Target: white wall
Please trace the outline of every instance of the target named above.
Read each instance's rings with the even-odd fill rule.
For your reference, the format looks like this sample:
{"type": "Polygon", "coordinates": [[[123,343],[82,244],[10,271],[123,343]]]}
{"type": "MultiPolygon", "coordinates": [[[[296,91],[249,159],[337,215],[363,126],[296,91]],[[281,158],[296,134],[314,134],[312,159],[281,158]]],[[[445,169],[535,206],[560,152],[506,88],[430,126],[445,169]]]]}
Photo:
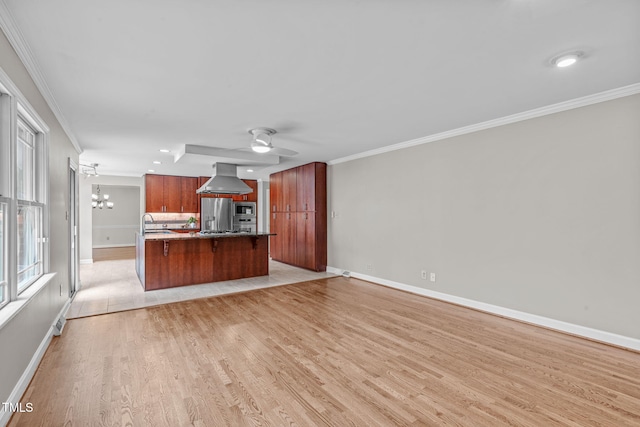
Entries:
{"type": "Polygon", "coordinates": [[[338,212],[337,218],[329,219],[329,265],[341,270],[347,270],[379,278],[625,336],[640,340],[640,94],[383,154],[329,166],[329,210],[338,212]],[[421,279],[421,270],[436,273],[436,283],[421,279]]]}
{"type": "MultiPolygon", "coordinates": [[[[70,246],[69,242],[70,226],[67,220],[67,214],[70,210],[69,201],[68,162],[70,158],[77,163],[79,155],[47,104],[4,34],[0,31],[0,66],[50,129],[49,140],[49,166],[50,178],[49,185],[50,223],[49,243],[50,247],[50,270],[57,273],[54,279],[44,287],[12,318],[0,328],[0,402],[7,402],[13,390],[17,386],[41,344],[48,342],[50,328],[69,299],[70,280],[69,275],[70,246]]],[[[0,409],[0,417],[4,413],[0,409]]]]}
{"type": "MultiPolygon", "coordinates": [[[[114,203],[113,208],[109,209],[105,207],[101,209],[97,207],[92,210],[92,242],[93,248],[135,246],[135,234],[140,228],[140,221],[141,217],[140,206],[140,187],[134,186],[126,186],[100,185],[100,196],[109,195],[109,200],[114,203]]],[[[93,193],[97,194],[97,185],[93,185],[93,193]]]]}
{"type": "Polygon", "coordinates": [[[257,226],[257,232],[268,232],[270,228],[270,211],[269,207],[270,193],[270,184],[268,181],[258,180],[257,226]]]}
{"type": "MultiPolygon", "coordinates": [[[[93,176],[80,176],[79,195],[79,215],[80,257],[81,263],[88,263],[92,262],[92,250],[94,246],[93,237],[93,210],[91,203],[92,186],[98,184],[102,186],[117,186],[138,188],[142,196],[144,192],[143,177],[108,176],[101,175],[97,177],[93,176]]],[[[137,210],[140,214],[139,221],[141,216],[144,211],[144,197],[140,196],[137,207],[131,206],[132,210],[137,210]]]]}

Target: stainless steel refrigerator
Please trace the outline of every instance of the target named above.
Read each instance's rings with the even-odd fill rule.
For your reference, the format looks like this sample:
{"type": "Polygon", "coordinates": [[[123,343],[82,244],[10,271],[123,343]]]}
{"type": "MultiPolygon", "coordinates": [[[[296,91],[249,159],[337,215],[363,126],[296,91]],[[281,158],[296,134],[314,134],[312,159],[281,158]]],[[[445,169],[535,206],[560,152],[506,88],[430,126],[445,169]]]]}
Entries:
{"type": "Polygon", "coordinates": [[[201,228],[202,231],[224,232],[233,230],[233,202],[231,198],[211,198],[203,197],[201,200],[201,214],[200,212],[201,228]]]}

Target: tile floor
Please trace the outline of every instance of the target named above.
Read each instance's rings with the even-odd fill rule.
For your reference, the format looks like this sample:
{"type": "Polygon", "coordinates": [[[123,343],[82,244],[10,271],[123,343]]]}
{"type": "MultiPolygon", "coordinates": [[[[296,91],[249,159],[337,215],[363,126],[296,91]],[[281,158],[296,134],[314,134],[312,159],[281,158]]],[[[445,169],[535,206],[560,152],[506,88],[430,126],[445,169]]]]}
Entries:
{"type": "Polygon", "coordinates": [[[70,319],[133,309],[173,302],[263,288],[334,276],[325,272],[318,273],[294,267],[274,261],[270,261],[270,274],[266,276],[166,289],[144,292],[135,271],[135,259],[130,259],[122,260],[102,261],[80,266],[81,288],[76,294],[67,313],[66,318],[70,319]]]}

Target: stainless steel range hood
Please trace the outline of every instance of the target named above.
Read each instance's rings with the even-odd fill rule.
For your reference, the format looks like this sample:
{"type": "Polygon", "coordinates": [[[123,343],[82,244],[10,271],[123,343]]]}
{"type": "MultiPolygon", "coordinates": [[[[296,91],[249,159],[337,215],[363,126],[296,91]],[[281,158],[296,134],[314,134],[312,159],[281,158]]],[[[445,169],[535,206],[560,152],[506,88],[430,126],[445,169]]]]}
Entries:
{"type": "Polygon", "coordinates": [[[213,175],[209,180],[196,191],[197,194],[209,194],[213,193],[224,194],[246,194],[251,193],[254,191],[241,180],[237,176],[237,165],[224,163],[215,163],[213,166],[214,170],[213,175]]]}

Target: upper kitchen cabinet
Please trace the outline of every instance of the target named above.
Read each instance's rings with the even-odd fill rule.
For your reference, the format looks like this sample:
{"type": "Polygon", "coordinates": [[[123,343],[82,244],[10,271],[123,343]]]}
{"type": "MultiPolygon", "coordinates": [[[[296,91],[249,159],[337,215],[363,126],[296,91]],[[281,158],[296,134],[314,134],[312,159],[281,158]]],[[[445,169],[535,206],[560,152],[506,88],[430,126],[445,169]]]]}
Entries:
{"type": "Polygon", "coordinates": [[[282,172],[282,195],[283,211],[290,212],[295,212],[297,204],[296,200],[297,196],[297,168],[292,168],[282,172]]]}
{"type": "Polygon", "coordinates": [[[181,192],[182,190],[181,177],[177,176],[164,176],[163,195],[165,209],[164,212],[181,212],[181,192]]]}
{"type": "Polygon", "coordinates": [[[195,177],[181,177],[181,212],[188,212],[186,213],[195,212],[199,212],[199,198],[196,192],[199,187],[199,179],[195,177]]]}
{"type": "Polygon", "coordinates": [[[251,193],[240,195],[233,195],[232,197],[234,201],[240,201],[257,202],[258,196],[257,197],[258,191],[258,184],[256,180],[245,180],[241,180],[250,187],[254,191],[251,193]]]}
{"type": "Polygon", "coordinates": [[[196,193],[198,183],[197,178],[162,175],[145,175],[145,208],[146,212],[198,213],[198,199],[196,193]]]}
{"type": "Polygon", "coordinates": [[[270,212],[283,212],[282,189],[282,172],[278,172],[270,175],[270,212]]]}
{"type": "Polygon", "coordinates": [[[160,175],[145,175],[145,212],[164,212],[164,176],[160,175]]]}
{"type": "Polygon", "coordinates": [[[296,200],[297,206],[296,211],[301,212],[326,210],[326,163],[313,162],[297,168],[296,185],[296,200]]]}

